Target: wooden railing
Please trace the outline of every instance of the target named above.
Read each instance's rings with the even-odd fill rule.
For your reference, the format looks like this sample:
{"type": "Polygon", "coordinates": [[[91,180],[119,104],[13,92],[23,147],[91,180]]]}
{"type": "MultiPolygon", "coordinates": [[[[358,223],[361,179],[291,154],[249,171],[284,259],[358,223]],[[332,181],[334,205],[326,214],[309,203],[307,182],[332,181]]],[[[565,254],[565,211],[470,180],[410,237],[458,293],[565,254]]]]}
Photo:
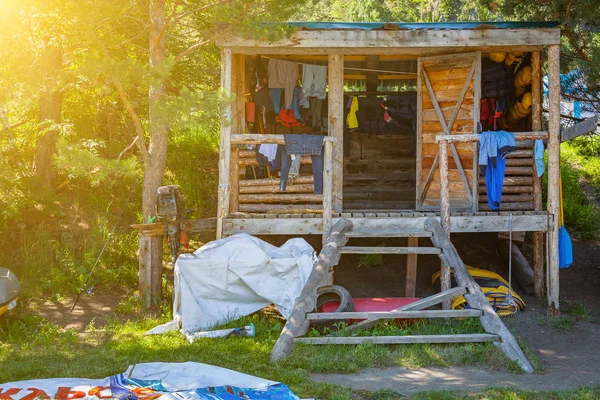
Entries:
{"type": "MultiPolygon", "coordinates": [[[[323,207],[322,219],[323,241],[327,238],[332,227],[332,213],[333,169],[333,147],[337,142],[336,137],[324,136],[323,183],[322,207],[323,207]]],[[[284,135],[268,134],[231,134],[231,145],[273,144],[285,144],[284,135]]]]}
{"type": "MultiPolygon", "coordinates": [[[[440,158],[439,162],[440,180],[440,214],[442,226],[448,235],[450,234],[450,199],[449,190],[448,167],[448,145],[451,143],[461,143],[478,142],[480,134],[464,134],[460,135],[439,135],[435,137],[439,145],[439,150],[440,158]]],[[[516,141],[535,140],[539,139],[544,140],[548,139],[548,131],[536,131],[534,132],[520,132],[514,133],[516,141]]]]}
{"type": "MultiPolygon", "coordinates": [[[[451,229],[449,184],[448,171],[448,147],[450,143],[461,143],[478,142],[480,137],[478,134],[464,134],[460,135],[439,135],[435,137],[439,145],[439,160],[440,182],[440,218],[441,226],[449,238],[451,229]]],[[[524,132],[514,133],[516,141],[543,139],[541,140],[548,140],[548,132],[542,131],[524,132]]],[[[451,279],[449,266],[442,261],[440,282],[442,290],[446,290],[450,288],[451,279]]]]}

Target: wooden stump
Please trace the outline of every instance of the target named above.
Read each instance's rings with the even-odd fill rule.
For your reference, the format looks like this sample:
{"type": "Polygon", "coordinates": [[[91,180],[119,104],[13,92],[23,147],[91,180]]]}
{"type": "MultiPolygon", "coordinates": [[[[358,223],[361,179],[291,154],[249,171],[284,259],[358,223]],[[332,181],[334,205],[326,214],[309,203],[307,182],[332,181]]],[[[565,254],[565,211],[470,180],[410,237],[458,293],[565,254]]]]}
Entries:
{"type": "Polygon", "coordinates": [[[162,235],[148,236],[140,235],[139,260],[139,285],[140,295],[143,300],[146,309],[158,304],[162,295],[162,273],[163,269],[162,256],[162,239],[163,239],[162,235]]]}

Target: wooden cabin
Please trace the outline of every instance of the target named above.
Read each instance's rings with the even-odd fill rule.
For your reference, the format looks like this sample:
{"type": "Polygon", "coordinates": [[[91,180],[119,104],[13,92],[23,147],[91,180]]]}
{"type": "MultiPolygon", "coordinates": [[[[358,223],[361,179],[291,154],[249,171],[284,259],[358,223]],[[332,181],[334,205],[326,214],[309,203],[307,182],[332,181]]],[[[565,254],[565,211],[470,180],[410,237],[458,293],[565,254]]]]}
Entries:
{"type": "MultiPolygon", "coordinates": [[[[512,231],[534,232],[534,266],[536,295],[542,298],[545,286],[551,312],[557,312],[559,307],[558,231],[557,218],[559,203],[560,113],[559,57],[560,33],[557,23],[537,22],[404,23],[289,23],[295,29],[287,38],[274,42],[249,39],[230,33],[216,40],[222,51],[222,88],[236,97],[226,109],[220,134],[217,238],[241,232],[257,235],[322,235],[326,238],[333,224],[343,217],[353,221],[352,237],[377,237],[420,236],[426,217],[438,217],[447,233],[474,232],[507,232],[512,221],[512,231]],[[511,91],[504,117],[513,116],[504,126],[515,134],[517,149],[507,156],[500,210],[491,211],[487,199],[485,180],[478,172],[478,146],[485,73],[491,57],[511,68],[514,74],[528,65],[531,75],[524,87],[511,91]],[[306,121],[304,126],[269,125],[256,107],[247,114],[246,103],[252,103],[258,70],[272,59],[298,63],[298,82],[306,65],[327,66],[327,91],[320,122],[306,121]],[[323,194],[314,194],[311,156],[302,156],[299,175],[281,192],[278,172],[260,167],[256,157],[257,144],[284,144],[284,134],[316,133],[324,135],[323,194]],[[367,119],[386,112],[382,105],[388,98],[408,98],[414,113],[409,122],[362,124],[351,130],[347,127],[348,108],[355,97],[367,119]],[[548,201],[545,209],[542,202],[542,179],[536,175],[533,148],[535,139],[545,140],[548,151],[548,201]],[[549,94],[549,128],[542,128],[542,68],[544,53],[548,56],[549,94]],[[531,105],[525,116],[509,109],[528,91],[531,105]]],[[[448,273],[441,277],[449,285],[448,273]]],[[[418,245],[415,238],[408,245],[418,245]]]]}

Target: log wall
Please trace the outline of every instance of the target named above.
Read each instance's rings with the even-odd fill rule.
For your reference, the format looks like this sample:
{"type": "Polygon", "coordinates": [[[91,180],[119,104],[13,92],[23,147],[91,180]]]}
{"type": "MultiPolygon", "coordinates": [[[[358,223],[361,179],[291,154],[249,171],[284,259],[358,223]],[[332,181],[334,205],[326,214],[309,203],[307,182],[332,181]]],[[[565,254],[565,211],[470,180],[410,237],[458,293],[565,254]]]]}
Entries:
{"type": "Polygon", "coordinates": [[[344,158],[344,210],[391,210],[414,209],[415,177],[415,135],[398,132],[390,135],[370,136],[366,133],[355,133],[351,135],[351,148],[350,155],[344,158]]]}

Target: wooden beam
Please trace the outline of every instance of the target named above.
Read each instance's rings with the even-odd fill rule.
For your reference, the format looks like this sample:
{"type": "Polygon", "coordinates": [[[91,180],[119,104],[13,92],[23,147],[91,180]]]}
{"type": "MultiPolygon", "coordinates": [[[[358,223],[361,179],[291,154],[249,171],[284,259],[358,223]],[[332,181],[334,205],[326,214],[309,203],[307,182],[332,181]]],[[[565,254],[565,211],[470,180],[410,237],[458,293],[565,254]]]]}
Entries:
{"type": "MultiPolygon", "coordinates": [[[[232,106],[231,130],[235,132],[246,132],[245,105],[245,101],[244,96],[246,91],[245,84],[245,56],[240,54],[232,54],[232,74],[231,79],[232,93],[236,96],[232,106]]],[[[237,212],[239,209],[239,173],[240,166],[238,162],[239,156],[239,152],[237,148],[231,150],[230,173],[230,203],[229,212],[237,212]]]]}
{"type": "Polygon", "coordinates": [[[313,204],[240,204],[240,212],[255,213],[265,213],[269,214],[274,213],[280,213],[285,211],[286,214],[294,214],[317,213],[322,213],[322,204],[318,204],[313,204]]]}
{"type": "Polygon", "coordinates": [[[367,77],[366,78],[366,90],[369,92],[373,92],[377,91],[377,88],[379,83],[378,74],[375,70],[379,69],[379,60],[378,56],[369,55],[371,56],[367,56],[366,63],[366,69],[371,70],[366,72],[367,77]]]}
{"type": "MultiPolygon", "coordinates": [[[[450,222],[450,201],[449,190],[448,167],[448,142],[444,140],[439,142],[439,148],[438,152],[439,158],[440,184],[440,219],[441,225],[445,232],[449,238],[451,229],[450,222]]],[[[440,277],[441,291],[443,292],[451,288],[451,279],[449,266],[442,261],[440,267],[441,276],[440,277]]],[[[443,309],[448,310],[451,308],[451,304],[449,300],[445,300],[442,305],[443,309]]]]}
{"type": "MultiPolygon", "coordinates": [[[[238,144],[242,145],[255,144],[285,144],[284,135],[270,134],[239,134],[231,134],[230,138],[231,144],[238,144]]],[[[324,142],[338,142],[338,138],[332,137],[327,136],[323,138],[324,142]]]]}
{"type": "Polygon", "coordinates": [[[567,128],[562,132],[561,137],[561,142],[564,142],[585,134],[596,131],[598,124],[598,116],[594,114],[594,116],[567,128]]]}
{"type": "Polygon", "coordinates": [[[343,193],[343,140],[344,118],[344,81],[343,77],[344,73],[344,62],[343,55],[339,54],[330,54],[328,60],[328,115],[329,135],[336,139],[336,144],[333,148],[332,155],[333,162],[332,179],[332,210],[337,213],[342,213],[343,193]]]}
{"type": "MultiPolygon", "coordinates": [[[[347,236],[351,238],[359,237],[362,238],[390,238],[395,237],[412,238],[427,237],[431,237],[430,232],[419,231],[418,230],[414,231],[376,231],[372,232],[356,231],[347,232],[347,236]]],[[[411,246],[411,244],[408,245],[411,246]]]]}
{"type": "Polygon", "coordinates": [[[530,295],[534,293],[534,274],[533,270],[515,242],[514,233],[513,231],[513,244],[509,245],[509,239],[498,239],[497,246],[497,251],[500,256],[505,262],[508,267],[509,263],[509,258],[511,259],[513,275],[515,277],[520,287],[524,290],[526,294],[530,295]]]}
{"type": "Polygon", "coordinates": [[[367,319],[371,318],[382,319],[407,319],[430,318],[451,318],[480,317],[483,313],[479,310],[420,310],[418,311],[398,311],[376,312],[334,312],[312,313],[307,314],[306,318],[309,320],[335,320],[358,319],[367,319]]]}
{"type": "Polygon", "coordinates": [[[367,55],[376,55],[381,56],[382,52],[386,52],[386,57],[399,57],[402,59],[413,60],[420,56],[429,56],[455,54],[460,54],[465,52],[480,51],[483,53],[496,52],[529,52],[539,50],[543,46],[535,45],[508,45],[504,46],[480,46],[470,47],[466,46],[448,47],[443,46],[433,47],[408,48],[404,47],[389,47],[385,48],[377,47],[370,48],[352,47],[271,47],[257,47],[231,46],[232,51],[236,53],[248,55],[266,54],[269,53],[274,56],[293,56],[297,57],[306,55],[313,56],[325,55],[327,57],[331,52],[343,53],[345,57],[349,56],[358,57],[364,57],[367,55]]]}
{"type": "MultiPolygon", "coordinates": [[[[231,141],[231,104],[226,104],[221,117],[220,137],[219,168],[218,200],[217,209],[217,223],[216,238],[219,239],[223,237],[223,220],[228,216],[230,205],[230,185],[231,141]]],[[[221,88],[228,94],[232,93],[232,52],[230,48],[223,48],[221,56],[221,88]]]]}
{"type": "Polygon", "coordinates": [[[341,254],[438,254],[442,251],[435,247],[377,247],[354,246],[345,246],[339,249],[341,254]]]}
{"type": "Polygon", "coordinates": [[[416,144],[416,173],[415,208],[419,209],[425,199],[426,193],[425,189],[422,185],[422,173],[423,167],[422,152],[423,138],[422,140],[423,128],[423,81],[422,76],[424,72],[423,62],[422,59],[418,59],[417,64],[417,81],[416,85],[417,93],[417,113],[416,136],[417,143],[416,144]]]}
{"type": "Polygon", "coordinates": [[[316,307],[317,293],[317,289],[327,283],[330,268],[336,265],[339,261],[340,255],[337,249],[346,244],[348,239],[346,238],[345,233],[352,229],[352,223],[346,219],[342,219],[333,226],[330,235],[325,243],[311,272],[306,282],[282,331],[280,336],[273,349],[270,358],[271,362],[276,362],[288,356],[293,348],[294,338],[304,335],[308,330],[309,326],[309,322],[306,318],[306,314],[313,311],[316,307]]]}
{"type": "MultiPolygon", "coordinates": [[[[264,186],[271,185],[276,185],[278,188],[280,183],[280,178],[265,178],[263,179],[254,179],[244,180],[240,181],[240,187],[264,186]]],[[[306,184],[313,184],[314,179],[312,175],[306,176],[297,176],[294,180],[293,185],[306,184]]]]}
{"type": "MultiPolygon", "coordinates": [[[[482,55],[481,52],[477,52],[475,61],[474,82],[474,92],[473,115],[473,132],[478,134],[480,123],[480,113],[481,85],[482,65],[481,59],[482,55]]],[[[478,143],[473,143],[473,156],[472,179],[472,189],[473,193],[472,212],[478,212],[479,202],[474,200],[478,198],[479,188],[478,181],[479,171],[478,162],[474,162],[479,158],[479,147],[478,143]]]]}
{"type": "Polygon", "coordinates": [[[519,345],[512,334],[506,327],[487,300],[480,287],[475,281],[468,271],[461,258],[440,223],[435,218],[428,218],[425,224],[425,228],[433,233],[432,241],[435,246],[441,248],[443,251],[440,257],[444,264],[453,269],[455,279],[460,287],[464,287],[469,291],[464,296],[470,308],[482,310],[484,315],[479,318],[487,333],[497,335],[501,338],[501,342],[495,343],[497,347],[504,352],[507,357],[518,363],[522,370],[527,373],[533,373],[533,368],[521,349],[519,345]]]}
{"type": "MultiPolygon", "coordinates": [[[[229,218],[224,221],[224,234],[229,235],[242,232],[254,235],[322,235],[322,217],[310,218],[262,219],[250,218],[229,218]]],[[[479,216],[451,216],[451,233],[482,232],[508,232],[510,227],[508,215],[483,215],[479,216]]],[[[407,231],[424,229],[424,223],[427,217],[415,217],[413,218],[349,218],[352,222],[354,227],[353,232],[365,232],[403,230],[407,231]]],[[[513,231],[533,232],[538,231],[542,232],[547,231],[553,222],[553,218],[545,214],[537,215],[513,215],[513,231]]],[[[263,205],[243,204],[239,207],[243,212],[246,206],[248,212],[265,212],[277,209],[287,213],[295,213],[294,206],[302,214],[299,209],[302,205],[263,205]]],[[[303,213],[314,213],[322,210],[322,205],[305,205],[305,207],[314,206],[314,209],[307,209],[303,213]]],[[[341,218],[333,218],[334,226],[341,218]]]]}
{"type": "MultiPolygon", "coordinates": [[[[408,254],[406,264],[406,272],[405,293],[405,297],[415,297],[416,291],[417,267],[417,254],[408,254]]],[[[419,237],[408,237],[408,246],[416,248],[418,245],[419,237]]]]}
{"type": "MultiPolygon", "coordinates": [[[[436,135],[436,142],[445,141],[449,143],[458,143],[479,142],[479,134],[462,134],[458,135],[436,135]]],[[[544,131],[539,131],[537,132],[514,132],[515,139],[516,141],[533,140],[541,139],[542,140],[548,140],[548,132],[544,131]]]]}
{"type": "Polygon", "coordinates": [[[277,203],[300,203],[304,204],[309,203],[319,203],[323,202],[323,194],[305,193],[291,193],[281,192],[281,194],[243,194],[239,196],[239,202],[242,204],[247,204],[249,203],[253,204],[260,203],[258,204],[277,203]]]}
{"type": "Polygon", "coordinates": [[[281,191],[279,185],[252,186],[240,186],[240,194],[268,194],[266,193],[274,194],[297,193],[314,193],[314,184],[294,184],[292,185],[288,184],[285,191],[281,191]]]}
{"type": "Polygon", "coordinates": [[[179,228],[189,234],[195,234],[203,232],[214,231],[216,230],[217,222],[217,218],[205,218],[201,219],[191,220],[182,221],[179,228]]]}
{"type": "MultiPolygon", "coordinates": [[[[542,52],[535,50],[532,54],[532,81],[531,85],[532,93],[532,125],[531,129],[534,131],[542,131],[542,52]]],[[[534,282],[534,291],[538,300],[542,300],[544,296],[544,232],[533,232],[533,260],[534,282]]],[[[535,171],[533,175],[533,185],[534,207],[535,211],[541,211],[543,206],[542,182],[543,180],[535,171]]]]}
{"type": "MultiPolygon", "coordinates": [[[[548,151],[548,212],[558,221],[560,202],[560,102],[560,45],[553,45],[548,47],[549,104],[549,128],[548,151]]],[[[557,222],[549,234],[549,258],[548,271],[550,284],[548,297],[549,309],[549,314],[554,315],[559,315],[559,251],[558,247],[559,225],[557,222]]]]}
{"type": "Polygon", "coordinates": [[[331,142],[325,142],[324,149],[324,158],[323,181],[323,193],[322,197],[323,207],[323,216],[322,231],[323,229],[322,243],[324,244],[329,236],[332,225],[333,195],[333,150],[331,142]]]}
{"type": "Polygon", "coordinates": [[[352,337],[314,337],[298,338],[294,339],[294,343],[310,344],[314,345],[337,344],[360,344],[364,343],[383,344],[404,344],[427,343],[434,343],[438,344],[447,343],[464,343],[487,342],[497,342],[501,339],[497,335],[487,334],[452,334],[448,335],[418,335],[396,336],[374,336],[352,337]]]}
{"type": "Polygon", "coordinates": [[[270,42],[233,35],[225,35],[217,40],[217,46],[228,47],[253,48],[256,53],[256,48],[264,48],[266,52],[273,52],[279,48],[287,48],[289,54],[293,54],[290,49],[308,48],[349,49],[359,49],[356,53],[360,53],[361,48],[379,48],[381,55],[385,49],[401,48],[414,49],[442,47],[449,48],[455,47],[462,48],[504,46],[539,46],[560,44],[560,29],[556,28],[548,29],[489,29],[467,30],[463,29],[449,30],[398,30],[394,31],[386,30],[314,30],[296,31],[287,38],[274,42],[270,42]]]}

